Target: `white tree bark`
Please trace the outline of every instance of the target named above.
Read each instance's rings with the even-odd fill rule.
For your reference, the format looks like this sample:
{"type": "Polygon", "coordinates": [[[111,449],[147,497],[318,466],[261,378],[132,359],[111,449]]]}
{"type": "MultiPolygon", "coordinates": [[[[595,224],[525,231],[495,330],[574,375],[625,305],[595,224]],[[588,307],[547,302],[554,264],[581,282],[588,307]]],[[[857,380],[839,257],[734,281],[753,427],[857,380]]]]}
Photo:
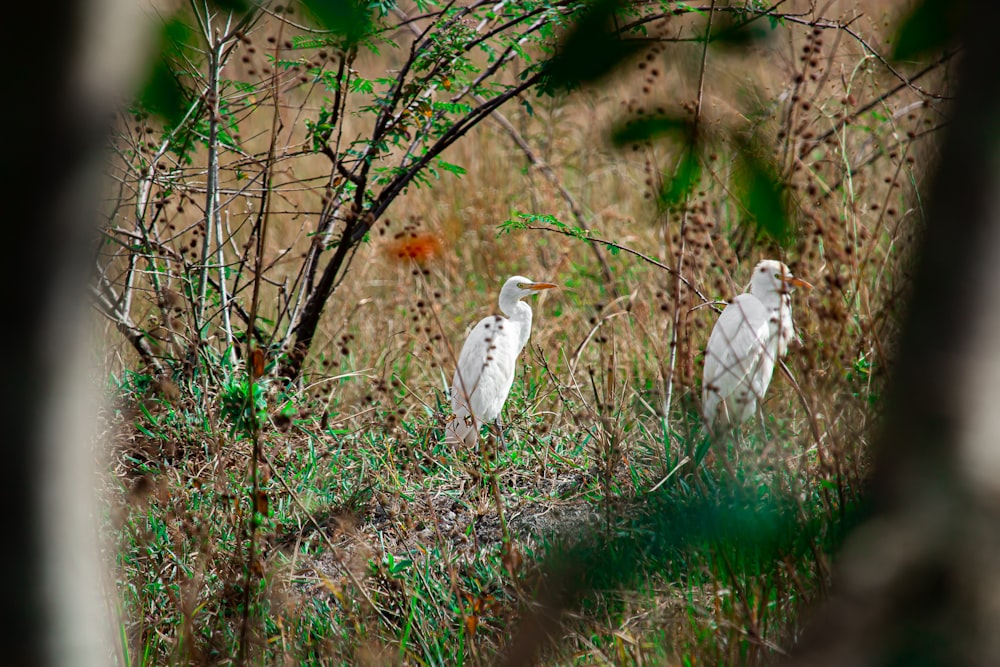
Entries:
{"type": "Polygon", "coordinates": [[[94,358],[86,334],[86,288],[103,172],[104,138],[113,108],[136,83],[154,43],[150,36],[152,10],[130,0],[71,0],[60,3],[17,3],[5,8],[9,54],[21,54],[11,65],[4,107],[5,217],[3,300],[7,319],[5,369],[0,375],[0,419],[5,427],[0,446],[5,478],[0,488],[0,505],[4,512],[4,545],[0,553],[0,650],[6,665],[107,665],[113,661],[111,638],[116,629],[102,586],[108,582],[97,536],[97,508],[94,495],[98,459],[93,450],[95,403],[87,365],[94,358]]]}

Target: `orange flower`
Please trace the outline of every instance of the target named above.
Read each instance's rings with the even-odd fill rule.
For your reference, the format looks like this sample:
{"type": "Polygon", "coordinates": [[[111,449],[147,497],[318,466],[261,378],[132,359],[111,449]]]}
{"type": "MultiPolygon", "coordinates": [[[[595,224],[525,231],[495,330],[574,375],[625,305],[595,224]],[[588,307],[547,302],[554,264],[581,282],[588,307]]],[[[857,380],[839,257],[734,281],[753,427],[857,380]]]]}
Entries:
{"type": "Polygon", "coordinates": [[[414,232],[408,232],[387,243],[384,247],[384,251],[389,258],[400,261],[411,260],[422,265],[437,256],[441,249],[441,243],[434,234],[427,232],[418,233],[414,232]]]}

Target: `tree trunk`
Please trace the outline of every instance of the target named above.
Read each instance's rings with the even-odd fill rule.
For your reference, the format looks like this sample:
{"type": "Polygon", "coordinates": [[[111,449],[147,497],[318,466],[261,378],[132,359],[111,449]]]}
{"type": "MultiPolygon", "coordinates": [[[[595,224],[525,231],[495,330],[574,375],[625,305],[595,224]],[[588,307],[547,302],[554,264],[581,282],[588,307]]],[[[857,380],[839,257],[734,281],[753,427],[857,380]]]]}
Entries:
{"type": "Polygon", "coordinates": [[[104,163],[103,147],[113,105],[134,73],[138,47],[149,41],[144,21],[131,2],[73,0],[59,3],[15,3],[5,8],[7,51],[11,55],[4,106],[4,219],[3,302],[8,323],[5,368],[0,375],[4,480],[0,487],[0,506],[4,511],[4,548],[0,550],[0,640],[5,665],[106,664],[111,660],[109,637],[113,629],[100,588],[104,580],[98,548],[95,504],[91,503],[95,480],[90,438],[94,412],[81,399],[86,393],[82,360],[91,358],[83,336],[87,283],[104,163]]]}

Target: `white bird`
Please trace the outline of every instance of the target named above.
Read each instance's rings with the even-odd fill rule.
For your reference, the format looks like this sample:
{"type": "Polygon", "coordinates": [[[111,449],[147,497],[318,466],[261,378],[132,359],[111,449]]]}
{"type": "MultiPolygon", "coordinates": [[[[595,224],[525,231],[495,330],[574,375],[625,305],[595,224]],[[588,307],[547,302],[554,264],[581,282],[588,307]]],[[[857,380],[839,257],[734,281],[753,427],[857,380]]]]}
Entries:
{"type": "Polygon", "coordinates": [[[777,260],[762,260],[754,269],[748,292],[738,296],[727,305],[712,330],[705,353],[703,384],[703,415],[710,428],[726,427],[743,422],[753,415],[769,384],[777,360],[786,354],[789,342],[797,336],[793,326],[790,294],[793,287],[812,288],[806,281],[793,277],[787,266],[777,260]]]}
{"type": "Polygon", "coordinates": [[[513,384],[516,360],[529,338],[532,320],[532,311],[529,305],[520,300],[525,297],[557,286],[550,283],[534,282],[520,275],[507,279],[500,292],[499,309],[508,317],[490,316],[480,321],[468,336],[461,350],[451,389],[451,401],[454,418],[447,424],[448,438],[454,442],[461,441],[470,446],[475,445],[482,424],[495,421],[499,416],[513,384]]]}

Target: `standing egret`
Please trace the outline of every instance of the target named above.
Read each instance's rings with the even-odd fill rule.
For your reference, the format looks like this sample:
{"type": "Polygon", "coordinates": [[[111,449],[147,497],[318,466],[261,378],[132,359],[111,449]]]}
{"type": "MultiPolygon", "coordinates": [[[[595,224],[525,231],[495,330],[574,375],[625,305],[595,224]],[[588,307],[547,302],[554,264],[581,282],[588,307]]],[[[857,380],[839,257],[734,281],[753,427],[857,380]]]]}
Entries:
{"type": "Polygon", "coordinates": [[[790,293],[793,287],[812,288],[806,281],[793,277],[787,266],[777,260],[762,260],[754,269],[748,292],[738,296],[727,305],[712,330],[705,353],[703,384],[703,414],[710,428],[730,426],[744,421],[753,415],[769,384],[777,360],[787,352],[788,344],[796,335],[793,325],[790,293]]]}
{"type": "Polygon", "coordinates": [[[507,280],[500,291],[499,308],[508,317],[490,316],[480,321],[467,338],[461,350],[451,389],[451,401],[454,418],[447,425],[449,440],[461,441],[470,447],[476,443],[481,425],[498,419],[514,380],[516,360],[529,338],[532,320],[532,309],[520,299],[540,291],[557,287],[552,283],[534,282],[521,276],[514,276],[507,280]]]}

